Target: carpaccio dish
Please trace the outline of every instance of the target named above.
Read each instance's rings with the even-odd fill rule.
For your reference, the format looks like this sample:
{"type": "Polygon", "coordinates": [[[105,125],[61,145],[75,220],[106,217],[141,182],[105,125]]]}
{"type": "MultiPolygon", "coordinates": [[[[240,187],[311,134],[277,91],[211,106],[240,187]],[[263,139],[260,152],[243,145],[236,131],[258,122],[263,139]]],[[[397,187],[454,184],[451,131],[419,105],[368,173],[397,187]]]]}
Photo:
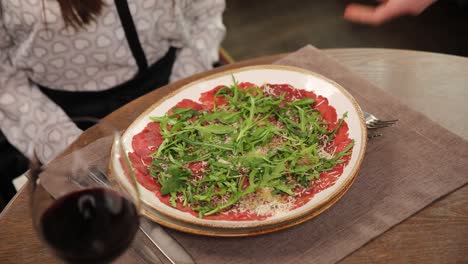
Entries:
{"type": "Polygon", "coordinates": [[[304,205],[319,192],[333,185],[343,172],[351,157],[354,141],[349,138],[345,114],[339,118],[334,107],[329,104],[328,99],[315,93],[286,84],[264,84],[259,86],[248,82],[237,83],[230,85],[220,85],[200,95],[199,102],[185,99],[176,104],[162,117],[150,117],[147,126],[132,138],[133,152],[128,153],[138,182],[145,188],[154,193],[162,203],[204,219],[213,220],[241,221],[262,220],[288,212],[304,205]]]}

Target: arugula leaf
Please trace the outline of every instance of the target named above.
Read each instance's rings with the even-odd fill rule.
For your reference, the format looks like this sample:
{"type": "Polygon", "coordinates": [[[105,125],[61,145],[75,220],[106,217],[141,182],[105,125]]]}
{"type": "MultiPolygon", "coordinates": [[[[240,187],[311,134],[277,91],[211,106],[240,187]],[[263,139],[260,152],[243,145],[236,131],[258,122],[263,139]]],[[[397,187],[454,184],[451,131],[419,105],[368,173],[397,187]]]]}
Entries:
{"type": "Polygon", "coordinates": [[[234,127],[225,125],[208,125],[204,126],[198,126],[194,128],[203,133],[212,134],[227,134],[232,133],[235,129],[234,127]]]}
{"type": "Polygon", "coordinates": [[[303,98],[305,99],[301,99],[291,102],[290,102],[287,104],[294,106],[306,106],[304,105],[310,106],[314,103],[314,99],[312,98],[303,98]]]}
{"type": "MultiPolygon", "coordinates": [[[[268,184],[272,181],[277,179],[282,176],[284,171],[286,170],[285,163],[286,162],[282,161],[274,166],[272,171],[270,172],[272,173],[268,173],[263,176],[262,186],[269,186],[268,184]]],[[[275,186],[270,186],[273,187],[275,186]]]]}
{"type": "Polygon", "coordinates": [[[209,113],[208,113],[201,117],[200,121],[202,122],[206,121],[207,122],[218,121],[224,124],[232,124],[238,122],[239,122],[239,112],[226,112],[217,111],[209,113]]]}
{"type": "Polygon", "coordinates": [[[346,118],[348,114],[346,111],[343,115],[343,117],[339,119],[337,127],[329,133],[329,141],[333,140],[336,134],[342,125],[344,121],[345,117],[346,118]]]}
{"type": "Polygon", "coordinates": [[[165,180],[161,180],[160,182],[162,186],[160,191],[162,195],[167,195],[167,194],[176,192],[183,184],[183,181],[188,179],[188,178],[191,174],[191,172],[184,168],[179,167],[175,166],[171,166],[168,170],[167,172],[169,175],[165,180]]]}

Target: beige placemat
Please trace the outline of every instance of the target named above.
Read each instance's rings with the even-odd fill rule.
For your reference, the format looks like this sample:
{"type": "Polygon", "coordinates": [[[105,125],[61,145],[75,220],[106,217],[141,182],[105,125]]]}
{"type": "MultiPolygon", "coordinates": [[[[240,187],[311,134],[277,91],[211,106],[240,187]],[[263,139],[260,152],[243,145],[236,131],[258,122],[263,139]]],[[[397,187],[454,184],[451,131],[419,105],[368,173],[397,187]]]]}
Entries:
{"type": "MultiPolygon", "coordinates": [[[[423,115],[409,108],[390,95],[354,74],[334,60],[312,46],[307,46],[275,63],[294,66],[317,72],[339,83],[354,96],[362,108],[383,118],[400,118],[399,125],[385,129],[385,136],[369,142],[364,163],[355,183],[344,197],[328,210],[319,216],[298,226],[274,233],[254,237],[234,238],[222,238],[198,236],[172,230],[168,231],[185,247],[198,263],[334,263],[356,250],[369,241],[410,216],[440,197],[452,191],[468,182],[468,142],[450,132],[433,122],[423,115]]],[[[106,162],[110,143],[104,139],[94,143],[83,149],[95,162],[106,162]]],[[[46,183],[48,191],[53,192],[58,188],[46,183]]]]}
{"type": "Polygon", "coordinates": [[[296,66],[319,73],[339,83],[354,96],[362,108],[383,118],[400,118],[397,126],[385,129],[385,136],[369,142],[364,163],[356,181],[347,194],[331,208],[321,215],[296,227],[275,233],[255,237],[237,238],[217,238],[196,236],[173,231],[173,236],[201,263],[334,263],[356,250],[369,241],[410,216],[440,197],[452,191],[468,182],[468,142],[448,131],[430,120],[425,116],[409,108],[396,99],[367,81],[359,77],[322,52],[311,46],[307,46],[275,63],[277,64],[296,66]]]}

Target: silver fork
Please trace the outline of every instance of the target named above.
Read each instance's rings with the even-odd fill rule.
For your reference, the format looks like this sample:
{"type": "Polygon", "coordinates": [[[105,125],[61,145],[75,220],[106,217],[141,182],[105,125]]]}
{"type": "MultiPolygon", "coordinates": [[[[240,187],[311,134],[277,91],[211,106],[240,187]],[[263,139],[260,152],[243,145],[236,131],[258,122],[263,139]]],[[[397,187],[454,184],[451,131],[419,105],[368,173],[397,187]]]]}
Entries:
{"type": "MultiPolygon", "coordinates": [[[[394,124],[398,121],[398,119],[388,120],[381,120],[375,116],[367,112],[363,111],[363,114],[365,119],[366,125],[369,130],[377,129],[378,128],[382,128],[390,126],[394,124]]],[[[380,133],[374,133],[370,134],[370,132],[368,135],[368,139],[379,137],[384,135],[380,133]]]]}
{"type": "Polygon", "coordinates": [[[399,119],[386,120],[382,120],[371,114],[363,111],[363,114],[365,119],[366,125],[368,129],[375,129],[387,127],[395,124],[398,120],[399,119]]]}

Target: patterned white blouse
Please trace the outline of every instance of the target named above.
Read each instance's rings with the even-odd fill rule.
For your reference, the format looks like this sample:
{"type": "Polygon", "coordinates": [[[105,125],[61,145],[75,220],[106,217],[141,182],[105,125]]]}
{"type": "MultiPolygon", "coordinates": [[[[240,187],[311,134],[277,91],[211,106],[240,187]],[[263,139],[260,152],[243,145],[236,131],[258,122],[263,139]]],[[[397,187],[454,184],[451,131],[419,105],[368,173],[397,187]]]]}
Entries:
{"type": "MultiPolygon", "coordinates": [[[[105,5],[97,21],[83,29],[77,31],[70,27],[66,29],[56,0],[0,0],[0,127],[10,143],[26,155],[30,155],[34,146],[39,150],[40,158],[44,163],[53,158],[81,133],[61,109],[41,92],[35,83],[54,89],[70,91],[95,91],[104,90],[129,80],[137,73],[138,68],[129,46],[113,0],[104,0],[105,5]],[[69,123],[58,128],[47,129],[47,127],[60,120],[69,123]]],[[[218,48],[225,34],[222,17],[225,6],[224,0],[127,0],[143,50],[150,65],[164,56],[170,46],[180,48],[170,77],[172,81],[209,69],[218,58],[218,48]]]]}

